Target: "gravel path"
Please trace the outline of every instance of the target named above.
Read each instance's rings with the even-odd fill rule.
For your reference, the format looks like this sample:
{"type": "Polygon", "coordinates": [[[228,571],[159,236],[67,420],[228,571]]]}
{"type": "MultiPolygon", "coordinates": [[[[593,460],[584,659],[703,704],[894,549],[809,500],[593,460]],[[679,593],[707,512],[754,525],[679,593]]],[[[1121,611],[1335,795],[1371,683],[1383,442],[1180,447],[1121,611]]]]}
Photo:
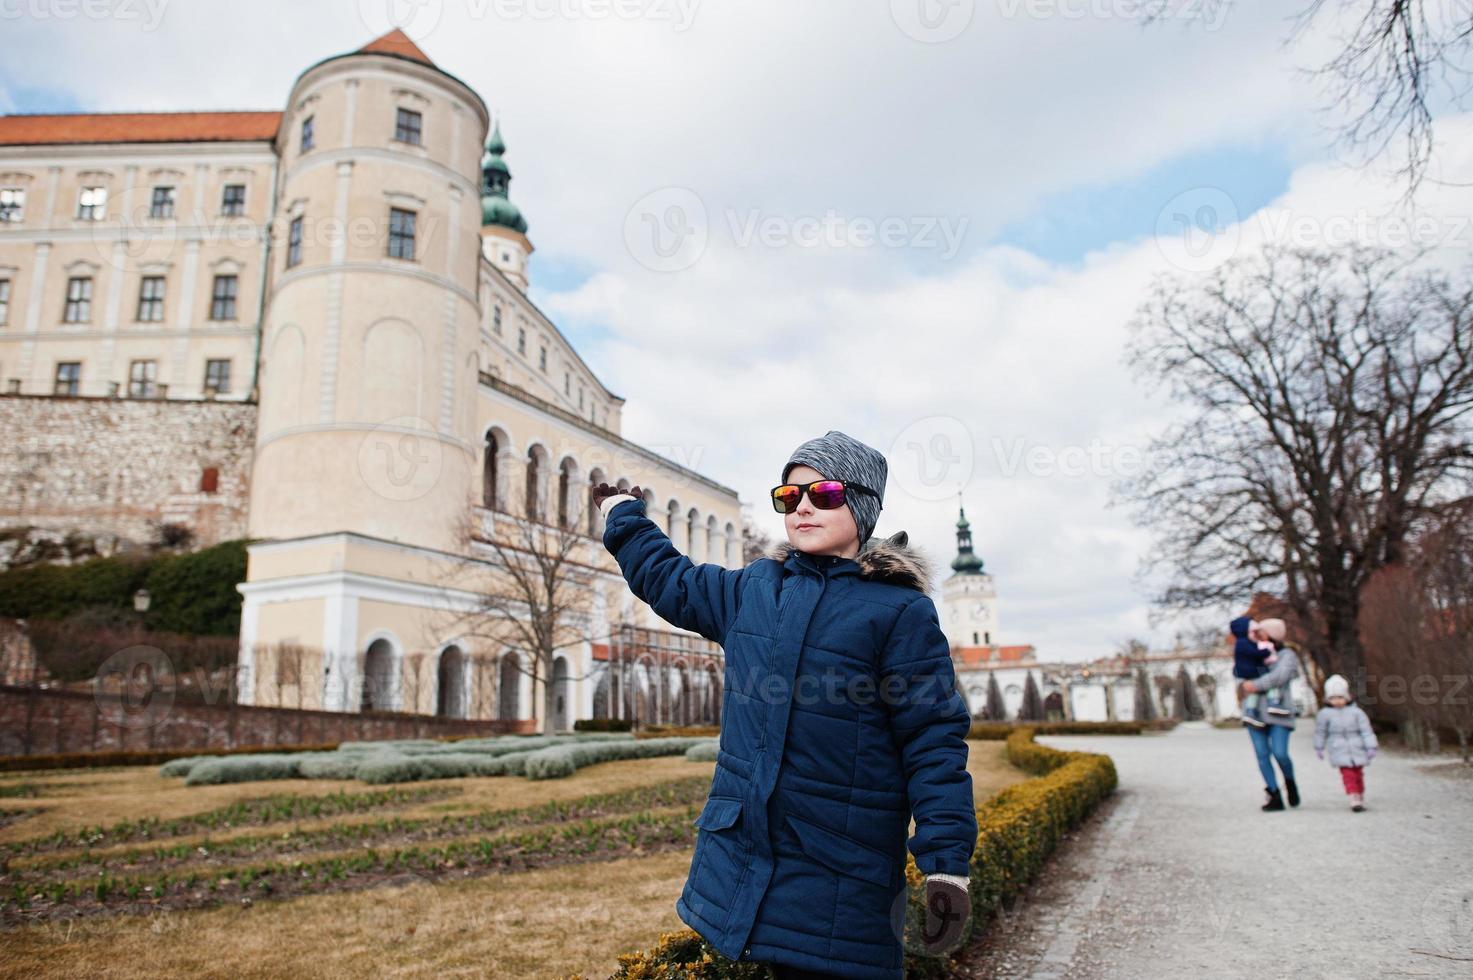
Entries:
{"type": "Polygon", "coordinates": [[[1426,757],[1384,751],[1367,771],[1366,812],[1351,813],[1337,771],[1314,757],[1307,720],[1301,720],[1289,744],[1304,802],[1298,809],[1261,813],[1262,789],[1247,732],[1187,723],[1166,734],[1131,737],[1043,737],[1041,743],[1111,754],[1120,776],[1120,790],[1051,860],[1040,879],[957,965],[956,977],[1110,978],[1351,977],[1473,978],[1473,773],[1456,763],[1429,763],[1426,757]]]}

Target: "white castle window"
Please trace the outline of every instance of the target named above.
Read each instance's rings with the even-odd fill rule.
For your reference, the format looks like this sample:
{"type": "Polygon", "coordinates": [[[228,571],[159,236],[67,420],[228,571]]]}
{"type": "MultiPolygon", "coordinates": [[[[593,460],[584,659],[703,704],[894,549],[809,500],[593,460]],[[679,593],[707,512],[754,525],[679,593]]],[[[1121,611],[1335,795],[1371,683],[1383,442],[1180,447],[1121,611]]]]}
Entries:
{"type": "Polygon", "coordinates": [[[172,186],[163,185],[154,187],[152,191],[149,217],[154,218],[166,218],[173,217],[175,213],[176,188],[172,186]]]}
{"type": "Polygon", "coordinates": [[[409,260],[415,260],[415,226],[416,212],[397,208],[391,208],[387,254],[391,257],[409,260]]]}
{"type": "Polygon", "coordinates": [[[80,193],[77,217],[81,220],[102,220],[105,214],[107,199],[107,188],[99,186],[88,186],[82,188],[80,193]]]}
{"type": "Polygon", "coordinates": [[[163,321],[163,307],[165,291],[165,278],[161,276],[146,276],[141,279],[137,316],[137,321],[148,322],[163,321]]]}
{"type": "Polygon", "coordinates": [[[245,194],[245,184],[226,184],[222,193],[221,214],[227,216],[238,216],[244,214],[245,194]]]}
{"type": "Polygon", "coordinates": [[[422,141],[422,117],[420,113],[412,110],[401,108],[396,111],[395,140],[415,145],[420,145],[422,141]]]}
{"type": "Polygon", "coordinates": [[[25,189],[21,188],[0,188],[0,223],[16,223],[24,220],[25,189]]]}
{"type": "Polygon", "coordinates": [[[90,304],[92,296],[92,277],[73,277],[68,280],[63,320],[69,323],[86,322],[90,320],[90,304]]]}

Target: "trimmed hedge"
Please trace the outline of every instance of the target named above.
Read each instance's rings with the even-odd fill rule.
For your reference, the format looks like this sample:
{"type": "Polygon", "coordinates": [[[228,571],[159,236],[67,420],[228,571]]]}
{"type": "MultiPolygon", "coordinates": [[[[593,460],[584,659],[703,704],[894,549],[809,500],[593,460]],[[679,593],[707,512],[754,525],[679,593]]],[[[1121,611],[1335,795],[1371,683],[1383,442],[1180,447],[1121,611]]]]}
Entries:
{"type": "Polygon", "coordinates": [[[343,743],[331,752],[237,754],[232,756],[191,756],[168,761],[158,770],[163,777],[184,777],[186,785],[214,784],[274,779],[356,779],[373,785],[458,777],[516,775],[534,779],[561,778],[572,775],[579,767],[604,761],[680,754],[714,740],[690,738],[636,739],[628,732],[580,732],[551,735],[510,735],[461,739],[451,743],[422,739],[343,743]]]}
{"type": "Polygon", "coordinates": [[[716,761],[720,740],[713,738],[702,741],[686,750],[685,757],[687,761],[707,761],[712,762],[716,761]]]}
{"type": "Polygon", "coordinates": [[[602,719],[583,719],[575,720],[573,727],[574,731],[593,732],[603,731],[608,732],[627,732],[632,729],[633,721],[629,719],[616,719],[604,718],[602,719]]]}
{"type": "Polygon", "coordinates": [[[1172,729],[1176,724],[1175,720],[1159,721],[1023,722],[996,722],[984,721],[974,722],[966,737],[981,740],[1004,740],[1020,728],[1029,728],[1042,735],[1138,735],[1148,731],[1162,731],[1172,729]]]}
{"type": "MultiPolygon", "coordinates": [[[[966,936],[957,951],[969,945],[974,931],[986,925],[1007,900],[1018,894],[1037,873],[1064,835],[1084,820],[1117,787],[1117,774],[1111,758],[1101,754],[1058,750],[1034,742],[1036,726],[1015,728],[1006,738],[1009,762],[1036,777],[1002,791],[977,807],[979,836],[970,867],[972,908],[966,936]]],[[[657,977],[667,980],[768,980],[765,964],[731,962],[692,929],[662,934],[652,949],[619,955],[619,968],[608,980],[640,980],[657,977]]],[[[923,875],[908,855],[906,873],[908,884],[906,978],[941,978],[948,973],[948,958],[911,952],[920,945],[914,938],[925,915],[923,875]]],[[[564,980],[587,980],[575,973],[564,980]]]]}
{"type": "Polygon", "coordinates": [[[691,737],[712,738],[719,737],[721,730],[718,725],[646,725],[635,732],[635,738],[679,737],[691,737]]]}
{"type": "MultiPolygon", "coordinates": [[[[222,756],[290,752],[330,752],[338,748],[338,743],[319,743],[284,746],[243,746],[231,749],[214,750],[208,755],[200,755],[198,749],[150,750],[126,750],[15,756],[0,756],[0,771],[24,771],[54,769],[89,768],[157,764],[180,760],[200,760],[222,756]]],[[[185,775],[183,771],[175,771],[164,775],[185,775]]]]}
{"type": "Polygon", "coordinates": [[[710,740],[693,738],[658,738],[626,741],[607,741],[558,746],[533,753],[525,760],[525,774],[527,778],[537,780],[571,776],[578,768],[606,761],[684,754],[690,749],[710,740]]]}

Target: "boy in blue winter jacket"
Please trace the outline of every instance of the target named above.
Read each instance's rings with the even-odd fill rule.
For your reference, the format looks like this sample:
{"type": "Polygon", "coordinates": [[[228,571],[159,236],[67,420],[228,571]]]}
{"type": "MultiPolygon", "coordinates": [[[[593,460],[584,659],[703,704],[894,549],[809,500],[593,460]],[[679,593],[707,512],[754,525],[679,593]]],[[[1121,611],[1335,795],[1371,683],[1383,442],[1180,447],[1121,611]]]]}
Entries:
{"type": "Polygon", "coordinates": [[[777,976],[901,979],[904,973],[907,845],[925,879],[927,911],[916,951],[935,955],[956,946],[970,923],[970,862],[978,834],[965,737],[972,719],[955,681],[948,643],[929,595],[931,564],[900,532],[882,541],[870,537],[881,507],[888,466],[883,453],[832,429],[795,450],[770,495],[774,509],[783,514],[787,542],[741,569],[690,561],[646,514],[645,492],[635,485],[627,493],[601,483],[592,494],[605,519],[604,541],[634,593],[664,620],[721,643],[725,654],[719,745],[710,795],[696,823],[699,833],[689,875],[675,907],[679,916],[729,959],[771,964],[777,976]],[[916,833],[905,838],[913,815],[916,833]]]}

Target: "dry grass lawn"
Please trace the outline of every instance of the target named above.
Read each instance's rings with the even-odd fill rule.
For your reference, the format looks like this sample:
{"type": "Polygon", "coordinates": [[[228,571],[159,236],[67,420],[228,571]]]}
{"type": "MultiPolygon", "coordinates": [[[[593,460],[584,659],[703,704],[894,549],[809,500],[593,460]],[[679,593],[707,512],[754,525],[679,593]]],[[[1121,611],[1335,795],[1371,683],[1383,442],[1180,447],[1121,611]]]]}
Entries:
{"type": "MultiPolygon", "coordinates": [[[[519,807],[656,784],[713,771],[714,762],[689,762],[679,756],[606,762],[580,771],[575,778],[533,781],[520,776],[465,778],[375,786],[352,780],[274,780],[211,786],[186,786],[182,779],[161,777],[155,767],[133,767],[100,773],[29,779],[19,778],[30,774],[5,774],[0,786],[24,782],[46,785],[65,783],[59,795],[4,800],[9,809],[36,808],[45,811],[0,829],[0,843],[45,836],[59,830],[75,831],[87,827],[152,817],[166,819],[205,812],[242,800],[278,794],[325,795],[337,792],[359,793],[454,784],[465,788],[461,795],[394,810],[395,816],[422,817],[519,807]]],[[[372,812],[277,824],[273,827],[306,829],[378,819],[372,812]]],[[[217,839],[231,836],[228,832],[217,830],[205,835],[217,839]]],[[[259,832],[259,828],[242,827],[240,833],[259,832]]],[[[169,840],[182,843],[194,838],[183,836],[169,840]]]]}
{"type": "MultiPolygon", "coordinates": [[[[134,917],[119,916],[31,926],[7,931],[0,942],[0,976],[134,978],[181,975],[209,977],[435,977],[484,976],[545,980],[578,971],[592,978],[606,977],[616,968],[618,954],[654,944],[661,933],[683,929],[673,907],[689,868],[690,850],[455,881],[421,881],[404,886],[306,896],[288,901],[134,917]]],[[[575,797],[677,778],[713,767],[676,758],[611,762],[587,768],[571,779],[531,782],[521,779],[462,780],[469,788],[465,806],[525,806],[545,799],[575,797]]],[[[147,774],[122,773],[116,783],[97,783],[109,799],[165,816],[179,813],[179,791],[147,774]],[[143,801],[149,786],[174,798],[174,808],[143,801]]],[[[1003,742],[969,741],[969,765],[978,802],[1027,777],[1006,763],[1003,742]]],[[[204,789],[212,799],[194,811],[263,792],[300,791],[317,783],[285,782],[204,789]]],[[[98,823],[96,807],[81,823],[98,823]]],[[[108,819],[141,815],[135,811],[110,815],[108,819]]]]}

